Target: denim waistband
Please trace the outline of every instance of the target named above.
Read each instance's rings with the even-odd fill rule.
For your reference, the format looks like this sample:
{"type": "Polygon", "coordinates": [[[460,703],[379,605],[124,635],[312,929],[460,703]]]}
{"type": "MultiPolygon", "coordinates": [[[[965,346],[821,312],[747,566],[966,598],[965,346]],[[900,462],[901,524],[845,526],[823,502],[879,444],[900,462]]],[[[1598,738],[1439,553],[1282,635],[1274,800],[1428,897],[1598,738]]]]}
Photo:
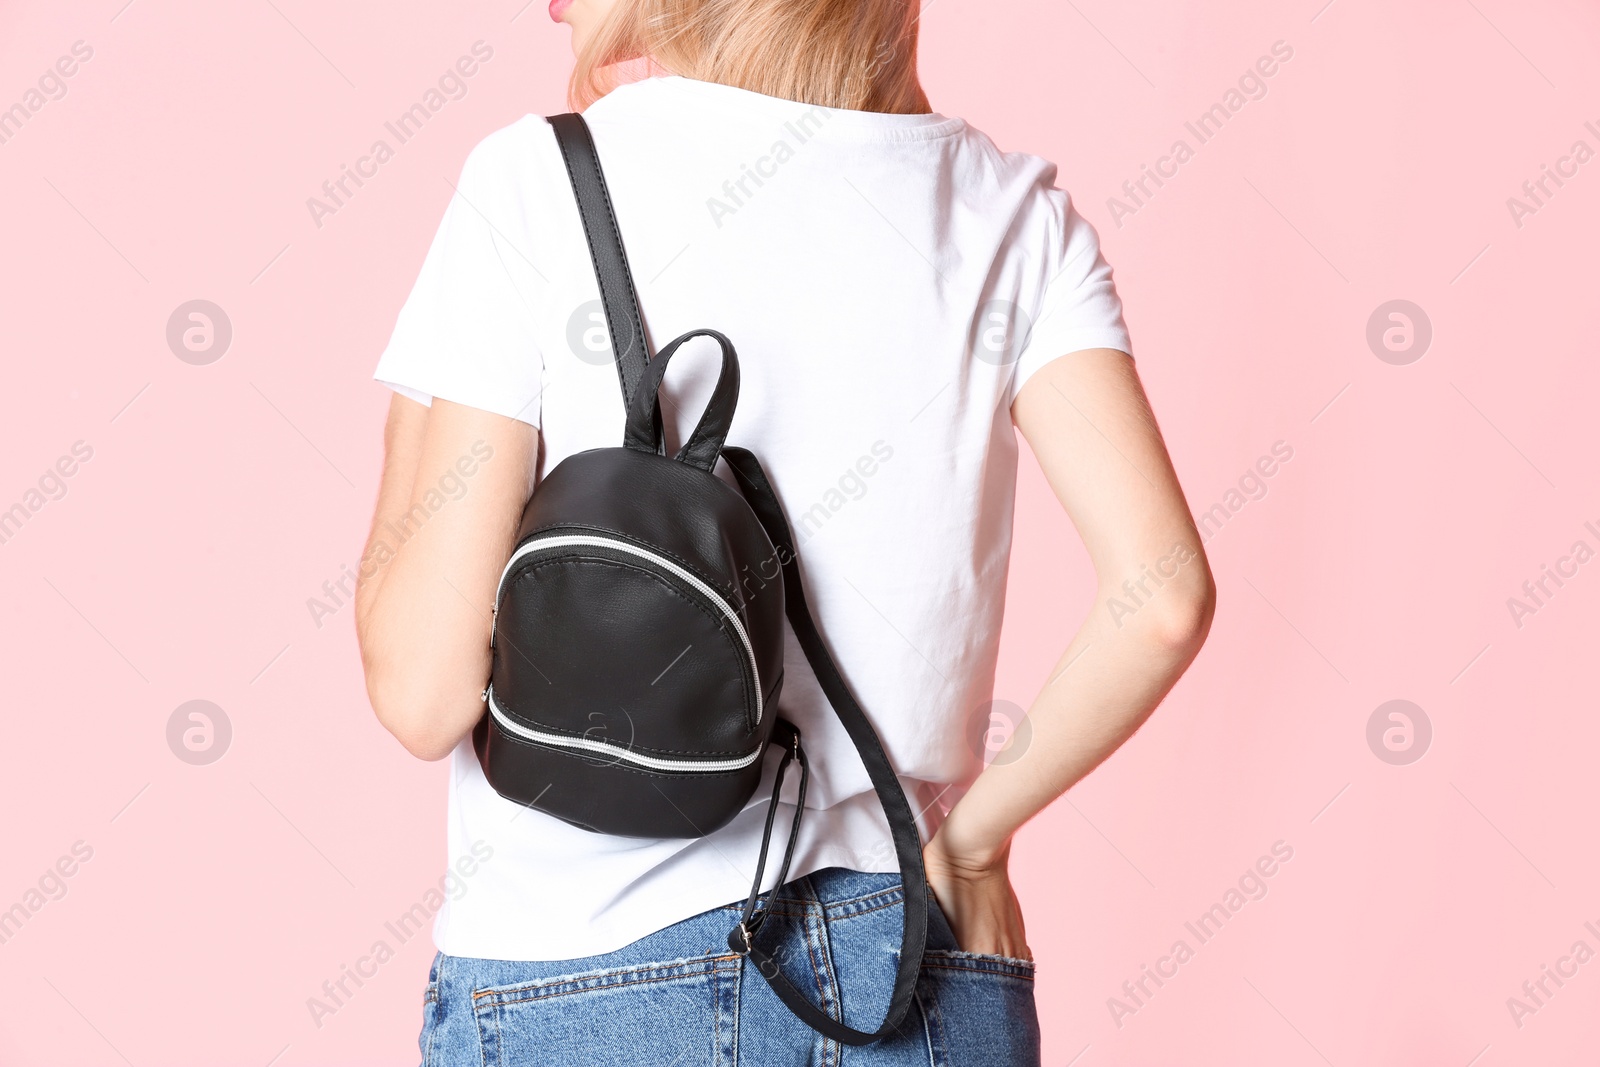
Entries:
{"type": "MultiPolygon", "coordinates": [[[[762,906],[776,915],[802,916],[810,909],[817,909],[827,919],[837,919],[897,904],[904,898],[902,880],[898,873],[872,873],[832,867],[792,879],[764,900],[762,906]]],[[[733,915],[742,911],[745,902],[740,900],[722,906],[713,913],[733,915]]]]}

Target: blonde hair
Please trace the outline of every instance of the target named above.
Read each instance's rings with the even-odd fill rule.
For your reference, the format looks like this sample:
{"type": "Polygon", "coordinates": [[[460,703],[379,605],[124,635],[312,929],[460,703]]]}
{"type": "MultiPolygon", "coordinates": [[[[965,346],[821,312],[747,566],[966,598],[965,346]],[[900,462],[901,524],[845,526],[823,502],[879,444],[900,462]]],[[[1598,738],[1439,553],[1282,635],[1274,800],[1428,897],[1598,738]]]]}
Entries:
{"type": "Polygon", "coordinates": [[[916,74],[917,23],[921,13],[916,0],[619,0],[579,54],[569,86],[569,105],[583,109],[623,82],[654,73],[668,73],[820,106],[877,112],[922,114],[932,111],[916,74]]]}

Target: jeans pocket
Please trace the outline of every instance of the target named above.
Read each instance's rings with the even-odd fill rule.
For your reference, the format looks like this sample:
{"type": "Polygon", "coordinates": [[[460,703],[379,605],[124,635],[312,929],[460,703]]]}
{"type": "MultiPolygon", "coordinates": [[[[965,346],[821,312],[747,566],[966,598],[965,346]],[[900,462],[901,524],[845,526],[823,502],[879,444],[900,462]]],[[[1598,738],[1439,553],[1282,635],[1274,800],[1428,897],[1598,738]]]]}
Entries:
{"type": "Polygon", "coordinates": [[[1040,1060],[1040,1031],[1034,994],[1034,962],[1005,956],[933,948],[925,954],[919,992],[927,1013],[933,1054],[930,1061],[938,1067],[983,1064],[987,1067],[1037,1067],[1040,1060]]]}
{"type": "Polygon", "coordinates": [[[472,999],[484,1067],[501,1067],[537,1063],[544,1067],[620,1067],[648,1063],[671,1063],[681,1067],[721,1067],[733,1064],[741,957],[730,953],[557,976],[513,985],[474,990],[472,999]]]}
{"type": "Polygon", "coordinates": [[[929,949],[925,955],[925,965],[981,973],[985,973],[1031,981],[1035,978],[1036,964],[1031,960],[995,954],[977,953],[953,950],[929,949]]]}

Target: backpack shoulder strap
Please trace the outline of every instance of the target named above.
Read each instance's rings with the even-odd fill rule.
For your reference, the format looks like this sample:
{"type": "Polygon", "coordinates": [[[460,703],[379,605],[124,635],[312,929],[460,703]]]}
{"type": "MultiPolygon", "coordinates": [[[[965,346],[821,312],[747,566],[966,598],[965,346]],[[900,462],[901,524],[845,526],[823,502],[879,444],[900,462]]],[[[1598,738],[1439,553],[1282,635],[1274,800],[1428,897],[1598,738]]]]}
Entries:
{"type": "MultiPolygon", "coordinates": [[[[650,355],[633,280],[594,141],[583,117],[575,112],[548,117],[561,152],[578,207],[601,296],[602,303],[626,410],[630,408],[650,355]]],[[[657,416],[657,439],[661,441],[659,412],[657,416]]]]}
{"type": "MultiPolygon", "coordinates": [[[[781,559],[787,617],[824,692],[859,753],[886,814],[898,858],[905,896],[902,943],[893,991],[883,1023],[873,1032],[856,1030],[820,1011],[782,974],[774,958],[755,941],[767,911],[754,909],[784,772],[793,761],[800,765],[800,804],[777,879],[782,885],[796,844],[808,770],[797,732],[786,723],[774,732],[774,743],[784,748],[758,864],[757,881],[738,926],[729,935],[730,948],[749,957],[783,1002],[803,1021],[827,1037],[851,1045],[866,1045],[897,1031],[912,1004],[926,944],[928,892],[916,819],[877,735],[845,681],[815,625],[806,602],[788,524],[773,489],[755,456],[743,448],[725,447],[721,451],[781,559]]],[[[576,199],[594,267],[625,404],[630,407],[651,358],[629,266],[592,136],[580,114],[566,114],[549,117],[576,199]]],[[[654,406],[658,452],[665,449],[658,405],[654,406]]]]}
{"type": "Polygon", "coordinates": [[[865,1045],[896,1032],[911,1006],[925,950],[928,897],[921,842],[914,815],[873,726],[851,692],[815,624],[805,598],[789,527],[775,492],[755,456],[744,448],[726,447],[721,452],[771,540],[782,566],[786,613],[817,680],[857,750],[887,816],[900,868],[904,892],[902,943],[894,986],[884,1021],[874,1032],[859,1031],[821,1012],[780,971],[774,959],[755,942],[750,905],[743,920],[729,935],[730,948],[748,955],[779,997],[802,1021],[829,1038],[851,1045],[865,1045]]]}

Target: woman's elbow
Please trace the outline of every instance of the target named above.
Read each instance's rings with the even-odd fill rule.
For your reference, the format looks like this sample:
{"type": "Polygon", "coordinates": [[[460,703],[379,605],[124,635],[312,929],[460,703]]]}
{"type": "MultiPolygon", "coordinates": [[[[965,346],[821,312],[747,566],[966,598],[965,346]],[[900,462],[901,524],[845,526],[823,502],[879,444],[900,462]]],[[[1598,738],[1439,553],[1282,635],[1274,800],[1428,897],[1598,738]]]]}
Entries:
{"type": "Polygon", "coordinates": [[[1127,626],[1161,658],[1186,663],[1196,655],[1206,640],[1215,611],[1216,590],[1209,570],[1202,559],[1198,567],[1187,568],[1177,581],[1170,581],[1127,620],[1127,626]]]}
{"type": "Polygon", "coordinates": [[[416,758],[431,762],[442,760],[450,755],[459,744],[460,738],[453,734],[446,734],[426,726],[416,727],[391,726],[384,724],[407,751],[416,758]]]}
{"type": "Polygon", "coordinates": [[[452,725],[456,717],[433,700],[419,700],[404,693],[401,686],[391,685],[369,674],[367,681],[369,699],[379,723],[413,756],[426,761],[437,761],[449,755],[460,741],[463,732],[452,725]]]}
{"type": "Polygon", "coordinates": [[[1151,604],[1150,637],[1161,649],[1186,661],[1197,654],[1207,638],[1215,612],[1216,596],[1215,584],[1208,568],[1203,563],[1180,587],[1170,590],[1172,595],[1158,598],[1151,604]]]}

